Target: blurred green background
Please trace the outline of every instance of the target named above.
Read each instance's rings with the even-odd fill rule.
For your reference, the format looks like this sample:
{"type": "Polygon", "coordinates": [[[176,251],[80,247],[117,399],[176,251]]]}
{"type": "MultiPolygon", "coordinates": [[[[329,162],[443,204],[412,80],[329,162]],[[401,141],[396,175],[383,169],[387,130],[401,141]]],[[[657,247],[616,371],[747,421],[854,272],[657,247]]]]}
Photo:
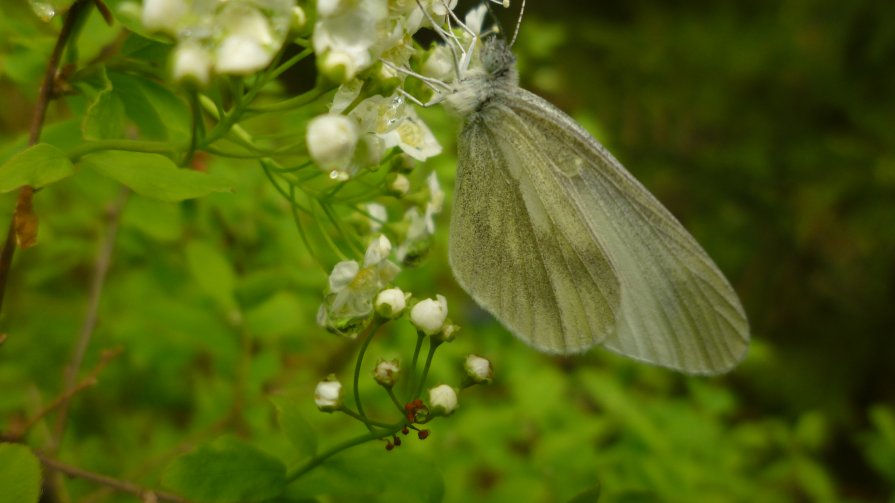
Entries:
{"type": "MultiPolygon", "coordinates": [[[[470,351],[493,359],[497,373],[493,386],[463,392],[460,409],[450,420],[434,423],[432,437],[387,454],[379,443],[358,448],[350,460],[394,467],[378,484],[346,484],[333,499],[413,500],[419,481],[398,474],[420,464],[442,474],[445,501],[565,501],[599,484],[603,501],[895,501],[895,102],[895,3],[884,1],[554,1],[529,0],[516,48],[523,85],[573,115],[616,155],[683,223],[714,258],[739,293],[749,317],[754,341],[747,359],[734,372],[719,378],[690,378],[628,361],[599,350],[573,358],[549,358],[523,346],[469,300],[453,281],[446,259],[449,207],[437,220],[438,238],[425,263],[398,276],[398,284],[420,298],[446,294],[453,319],[464,328],[458,341],[442,349],[432,383],[457,381],[462,357],[470,351]]],[[[223,433],[238,435],[290,459],[267,396],[285,395],[297,403],[327,445],[364,429],[352,421],[314,411],[313,385],[331,371],[347,379],[355,345],[324,332],[313,322],[326,276],[304,249],[285,205],[258,169],[214,158],[209,168],[232,178],[238,190],[177,205],[133,197],[126,204],[86,369],[98,361],[101,349],[121,345],[125,352],[102,373],[100,385],[77,396],[60,456],[71,464],[156,486],[163,465],[180,452],[223,433]],[[244,330],[234,330],[206,278],[220,277],[219,266],[232,271],[244,330]]],[[[42,222],[39,246],[17,256],[0,326],[10,337],[0,349],[0,427],[26,415],[57,395],[83,317],[93,262],[107,229],[103,218],[119,189],[106,179],[83,173],[40,193],[34,201],[42,222]]],[[[31,69],[26,51],[39,51],[51,33],[37,26],[33,39],[9,38],[4,42],[0,129],[6,146],[26,128],[42,63],[31,69]]],[[[448,192],[453,182],[455,122],[437,109],[424,112],[447,152],[432,162],[448,192]]],[[[414,341],[409,327],[399,324],[371,350],[373,356],[408,356],[414,341]]],[[[78,479],[68,483],[73,501],[134,501],[78,479]]],[[[0,197],[0,221],[9,221],[15,197],[0,197]]],[[[28,440],[39,447],[48,435],[42,426],[28,440]]],[[[515,24],[515,8],[502,19],[505,27],[515,24]]],[[[61,121],[68,111],[56,110],[50,120],[61,121]]],[[[364,392],[377,396],[371,380],[364,392]]]]}

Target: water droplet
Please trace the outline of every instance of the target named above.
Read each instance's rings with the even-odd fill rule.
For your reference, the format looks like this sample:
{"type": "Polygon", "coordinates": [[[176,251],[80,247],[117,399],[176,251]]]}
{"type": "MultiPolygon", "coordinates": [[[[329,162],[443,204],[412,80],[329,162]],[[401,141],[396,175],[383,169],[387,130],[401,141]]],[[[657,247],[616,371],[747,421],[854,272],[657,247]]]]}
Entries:
{"type": "Polygon", "coordinates": [[[38,0],[29,0],[29,4],[32,10],[38,17],[40,19],[45,22],[50,22],[55,17],[56,13],[54,6],[50,3],[38,0]]]}

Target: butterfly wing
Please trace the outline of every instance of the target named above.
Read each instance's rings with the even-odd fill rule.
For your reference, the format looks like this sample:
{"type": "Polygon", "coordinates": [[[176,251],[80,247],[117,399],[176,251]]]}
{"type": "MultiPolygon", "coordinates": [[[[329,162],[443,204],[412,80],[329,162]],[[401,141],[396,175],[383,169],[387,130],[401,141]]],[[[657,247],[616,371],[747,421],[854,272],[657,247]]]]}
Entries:
{"type": "Polygon", "coordinates": [[[619,289],[615,274],[598,240],[593,238],[587,222],[563,193],[556,177],[546,170],[532,171],[523,169],[519,158],[537,154],[527,150],[534,147],[524,142],[506,148],[506,134],[490,127],[490,117],[483,116],[468,121],[459,139],[459,162],[452,215],[449,256],[456,279],[472,297],[521,339],[541,350],[554,353],[572,353],[586,350],[613,333],[619,304],[619,289]]]}
{"type": "MultiPolygon", "coordinates": [[[[748,323],[736,294],[711,259],[680,223],[587,132],[550,103],[516,86],[501,93],[480,112],[481,120],[473,133],[482,138],[460,138],[480,158],[492,157],[491,169],[504,174],[506,188],[494,193],[487,184],[470,189],[457,204],[469,204],[476,199],[496,200],[515,187],[512,218],[525,222],[538,236],[539,220],[551,220],[554,245],[538,247],[539,254],[523,248],[517,261],[556,262],[570,255],[569,247],[583,260],[582,268],[600,273],[588,275],[575,274],[574,280],[556,282],[548,265],[541,276],[515,277],[511,285],[537,280],[551,285],[553,290],[576,288],[586,293],[579,296],[584,310],[594,313],[587,318],[614,316],[614,321],[590,323],[601,331],[577,334],[572,330],[588,330],[588,325],[564,319],[569,311],[560,301],[542,306],[540,310],[559,319],[555,324],[565,328],[560,336],[537,335],[552,351],[563,352],[584,346],[562,346],[558,340],[593,340],[622,355],[689,373],[712,374],[727,371],[742,359],[749,341],[748,323]],[[612,301],[594,304],[590,292],[610,293],[601,297],[612,301]]],[[[523,340],[533,340],[532,325],[506,323],[499,310],[506,306],[477,298],[481,283],[460,283],[523,340]]],[[[477,238],[480,246],[502,247],[506,244],[487,235],[477,238]]],[[[451,240],[468,238],[465,227],[453,228],[451,240]]],[[[485,161],[476,160],[463,175],[481,168],[485,161]]],[[[500,203],[479,201],[477,211],[500,203]]],[[[540,243],[550,239],[546,233],[539,234],[540,243]]],[[[498,285],[489,288],[507,294],[498,285]]],[[[513,275],[512,271],[504,269],[502,275],[513,275]]],[[[459,209],[468,218],[469,210],[459,209]]]]}

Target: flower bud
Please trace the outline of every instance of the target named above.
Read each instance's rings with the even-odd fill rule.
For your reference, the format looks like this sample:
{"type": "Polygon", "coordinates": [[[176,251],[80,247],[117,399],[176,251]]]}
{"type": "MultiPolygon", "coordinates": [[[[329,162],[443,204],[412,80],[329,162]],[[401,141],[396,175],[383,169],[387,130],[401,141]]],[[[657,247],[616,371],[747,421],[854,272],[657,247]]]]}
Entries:
{"type": "Polygon", "coordinates": [[[211,66],[211,60],[210,55],[207,50],[198,43],[191,41],[185,41],[178,44],[172,55],[172,73],[174,80],[186,83],[192,83],[204,88],[209,83],[211,66]]]}
{"type": "Polygon", "coordinates": [[[143,0],[142,21],[143,25],[147,30],[155,32],[164,32],[172,36],[176,36],[182,19],[187,13],[189,5],[181,0],[143,0]]]}
{"type": "Polygon", "coordinates": [[[273,53],[265,49],[258,39],[240,34],[236,34],[226,37],[220,44],[216,52],[216,58],[215,68],[218,73],[244,75],[250,74],[262,69],[268,65],[273,57],[273,53]]]}
{"type": "Polygon", "coordinates": [[[454,324],[450,320],[446,320],[441,331],[438,333],[433,335],[432,337],[443,342],[452,342],[456,337],[457,331],[459,333],[460,327],[454,324]]]}
{"type": "Polygon", "coordinates": [[[306,136],[307,145],[310,156],[321,168],[327,169],[340,166],[350,160],[358,140],[358,135],[354,122],[348,117],[337,114],[325,114],[316,117],[310,121],[306,136]]]}
{"type": "Polygon", "coordinates": [[[464,369],[467,375],[473,383],[480,384],[484,384],[491,383],[493,378],[493,369],[490,361],[488,359],[475,355],[471,354],[467,356],[464,366],[464,369]]]}
{"type": "Polygon", "coordinates": [[[411,322],[421,331],[427,335],[433,335],[442,332],[447,315],[447,300],[442,296],[437,294],[436,299],[426,299],[419,302],[411,309],[410,318],[411,322]]]}
{"type": "Polygon", "coordinates": [[[390,174],[387,182],[388,192],[392,195],[399,198],[407,194],[410,188],[410,183],[408,178],[404,175],[400,173],[393,173],[390,174]]]}
{"type": "Polygon", "coordinates": [[[404,293],[400,288],[391,288],[380,291],[375,300],[374,306],[377,313],[384,318],[389,319],[395,319],[401,316],[406,306],[406,301],[409,295],[404,293]]]}
{"type": "Polygon", "coordinates": [[[374,380],[380,385],[386,388],[390,388],[394,385],[398,378],[400,373],[400,367],[399,362],[396,358],[395,360],[380,360],[377,365],[374,371],[374,380]]]}
{"type": "Polygon", "coordinates": [[[290,24],[289,28],[291,32],[296,34],[303,33],[307,25],[307,15],[304,9],[297,5],[292,7],[290,14],[290,24]]]}
{"type": "Polygon", "coordinates": [[[350,54],[346,52],[338,50],[327,50],[318,60],[318,70],[330,81],[336,83],[345,83],[351,80],[356,75],[360,68],[357,60],[350,54]]]}
{"type": "Polygon", "coordinates": [[[315,403],[319,410],[326,412],[332,412],[340,409],[342,405],[343,392],[341,383],[332,374],[319,383],[315,390],[315,403]]]}
{"type": "Polygon", "coordinates": [[[457,409],[458,405],[458,398],[457,393],[454,388],[445,384],[443,384],[429,390],[429,398],[430,410],[433,414],[445,416],[449,415],[457,409]]]}

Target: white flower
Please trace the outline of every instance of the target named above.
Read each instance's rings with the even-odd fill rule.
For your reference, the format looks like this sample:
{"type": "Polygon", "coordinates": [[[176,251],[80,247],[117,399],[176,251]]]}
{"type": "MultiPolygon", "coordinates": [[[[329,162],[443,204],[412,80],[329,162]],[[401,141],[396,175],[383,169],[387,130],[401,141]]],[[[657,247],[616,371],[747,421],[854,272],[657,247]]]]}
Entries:
{"type": "Polygon", "coordinates": [[[379,235],[372,240],[367,249],[365,254],[364,263],[365,267],[377,264],[381,262],[387,258],[391,252],[392,246],[389,240],[383,235],[379,235]]]}
{"type": "Polygon", "coordinates": [[[456,390],[452,387],[445,384],[429,389],[429,402],[430,410],[433,414],[447,416],[454,412],[458,406],[458,398],[456,390]]]}
{"type": "Polygon", "coordinates": [[[317,0],[317,12],[319,16],[323,17],[327,17],[332,16],[338,12],[342,6],[343,1],[339,0],[317,0]]]}
{"type": "Polygon", "coordinates": [[[391,388],[398,379],[400,372],[399,360],[380,360],[377,365],[374,371],[374,379],[377,383],[386,388],[391,388]]]}
{"type": "Polygon", "coordinates": [[[424,258],[432,245],[432,236],[435,232],[435,221],[433,217],[434,211],[428,204],[425,213],[420,213],[420,209],[414,206],[404,213],[404,221],[407,226],[407,231],[402,242],[395,251],[395,255],[403,264],[414,265],[424,258]]]}
{"type": "Polygon", "coordinates": [[[177,81],[191,81],[203,87],[207,85],[209,81],[212,61],[210,55],[205,47],[193,41],[187,41],[178,44],[173,53],[172,72],[173,78],[177,81]]]}
{"type": "Polygon", "coordinates": [[[340,409],[342,405],[343,393],[342,384],[336,379],[334,375],[330,375],[324,380],[318,383],[315,390],[315,403],[319,410],[326,412],[332,412],[340,409]]]}
{"type": "Polygon", "coordinates": [[[316,117],[310,121],[306,135],[308,150],[311,157],[318,165],[322,169],[330,171],[345,171],[354,153],[358,140],[358,134],[354,121],[344,115],[334,114],[325,114],[316,117]]]}
{"type": "Polygon", "coordinates": [[[142,24],[148,31],[163,32],[173,36],[177,35],[182,19],[187,13],[190,5],[182,0],[143,0],[142,24]]]}
{"type": "Polygon", "coordinates": [[[420,120],[412,108],[408,108],[404,119],[394,128],[382,135],[386,148],[397,146],[405,153],[417,160],[422,161],[441,153],[441,147],[430,130],[422,120],[420,120]]]}
{"type": "Polygon", "coordinates": [[[374,307],[377,313],[381,316],[388,319],[394,319],[400,316],[403,312],[406,306],[406,302],[409,295],[404,293],[400,288],[391,288],[379,292],[374,303],[374,307]]]}
{"type": "MultiPolygon", "coordinates": [[[[388,149],[396,146],[413,158],[421,161],[441,153],[441,148],[431,131],[419,117],[413,107],[406,104],[404,97],[397,93],[388,97],[376,95],[363,99],[348,115],[355,119],[361,132],[371,134],[381,139],[383,148],[388,149]]],[[[336,113],[344,110],[355,100],[362,90],[363,83],[355,80],[341,86],[334,97],[331,112],[336,113]]]]}
{"type": "Polygon", "coordinates": [[[380,54],[371,52],[374,46],[379,42],[381,37],[387,36],[386,29],[386,21],[388,14],[387,0],[343,0],[339,2],[328,0],[321,0],[318,4],[318,18],[315,24],[312,43],[319,62],[321,71],[329,76],[325,70],[331,69],[336,62],[329,59],[328,53],[337,52],[339,63],[345,70],[338,82],[346,82],[371,65],[380,54]]]}
{"type": "MultiPolygon", "coordinates": [[[[427,203],[427,217],[431,219],[431,214],[437,214],[442,212],[445,195],[441,187],[436,174],[434,171],[427,177],[427,184],[429,191],[429,200],[427,203]]],[[[434,223],[432,221],[431,226],[434,231],[434,223]]]]}
{"type": "Polygon", "coordinates": [[[421,68],[421,73],[425,76],[430,77],[445,82],[453,80],[456,76],[454,65],[454,61],[450,47],[444,44],[440,44],[435,46],[429,53],[428,57],[423,64],[421,68]]]}
{"type": "Polygon", "coordinates": [[[274,55],[255,39],[240,35],[232,35],[222,41],[216,52],[216,60],[215,69],[219,73],[246,75],[257,71],[267,66],[274,55]]]}
{"type": "Polygon", "coordinates": [[[368,203],[366,206],[366,210],[369,216],[369,223],[371,232],[378,232],[382,227],[383,223],[388,222],[388,216],[387,209],[382,204],[376,203],[368,203]]]}
{"type": "Polygon", "coordinates": [[[488,359],[475,355],[471,354],[466,357],[464,368],[466,374],[473,382],[478,384],[485,383],[491,383],[493,376],[493,369],[490,361],[488,359]]]}
{"type": "MultiPolygon", "coordinates": [[[[142,23],[148,31],[165,33],[177,39],[178,45],[190,44],[199,45],[214,56],[211,66],[219,73],[250,74],[267,66],[285,41],[291,25],[299,22],[303,12],[295,10],[295,0],[232,0],[222,1],[200,0],[143,0],[142,23]]],[[[176,77],[184,74],[186,69],[181,61],[176,61],[172,66],[176,77]]],[[[205,67],[201,67],[194,72],[199,76],[205,67]]]]}
{"type": "Polygon", "coordinates": [[[437,295],[435,299],[425,299],[416,304],[411,310],[410,317],[411,322],[421,331],[429,336],[440,333],[443,329],[448,312],[447,301],[442,295],[437,295]]]}
{"type": "Polygon", "coordinates": [[[355,261],[342,261],[336,264],[329,278],[329,286],[331,291],[337,292],[347,287],[354,279],[357,275],[360,269],[359,264],[355,261]]]}
{"type": "Polygon", "coordinates": [[[368,324],[372,316],[374,297],[396,276],[400,269],[387,259],[387,253],[382,253],[391,246],[388,240],[383,237],[375,240],[367,251],[363,268],[355,261],[342,261],[335,266],[329,278],[329,290],[324,302],[319,308],[317,318],[318,324],[337,334],[353,337],[368,324]]]}

